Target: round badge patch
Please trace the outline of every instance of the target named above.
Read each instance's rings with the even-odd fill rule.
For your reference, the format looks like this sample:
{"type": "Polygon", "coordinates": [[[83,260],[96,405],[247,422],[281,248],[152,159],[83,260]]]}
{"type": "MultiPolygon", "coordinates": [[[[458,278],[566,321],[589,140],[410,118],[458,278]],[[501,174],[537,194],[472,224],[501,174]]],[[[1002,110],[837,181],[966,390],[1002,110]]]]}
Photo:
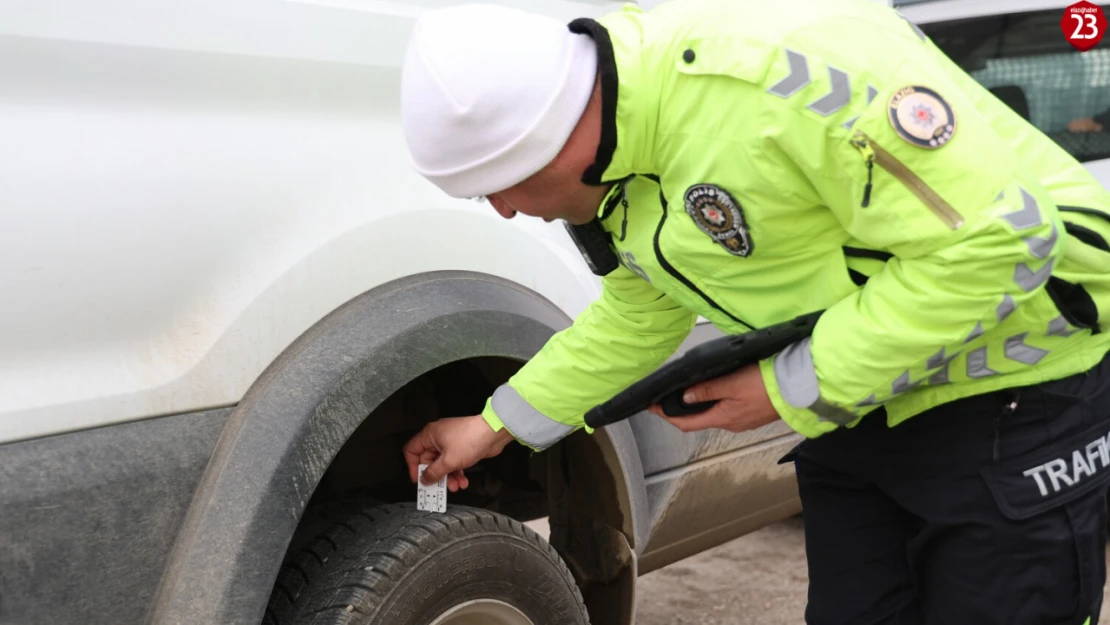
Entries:
{"type": "Polygon", "coordinates": [[[949,142],[954,134],[956,123],[954,112],[946,100],[933,90],[919,86],[908,86],[897,91],[890,100],[888,110],[891,123],[901,137],[911,143],[927,149],[937,149],[949,142]]]}
{"type": "Polygon", "coordinates": [[[730,194],[720,187],[709,184],[698,184],[689,188],[685,195],[685,208],[698,227],[731,254],[746,257],[751,254],[753,247],[750,235],[740,206],[730,194]]]}

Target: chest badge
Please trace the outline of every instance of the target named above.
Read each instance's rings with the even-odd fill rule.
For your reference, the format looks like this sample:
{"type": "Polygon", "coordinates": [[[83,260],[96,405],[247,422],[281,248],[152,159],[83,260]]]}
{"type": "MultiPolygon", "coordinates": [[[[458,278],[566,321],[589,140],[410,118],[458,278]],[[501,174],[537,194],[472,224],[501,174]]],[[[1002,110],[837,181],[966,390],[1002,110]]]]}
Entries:
{"type": "Polygon", "coordinates": [[[686,210],[698,227],[731,254],[743,257],[749,256],[753,249],[750,232],[744,218],[740,205],[727,191],[715,185],[707,184],[699,184],[691,187],[686,191],[684,201],[686,210]]]}
{"type": "Polygon", "coordinates": [[[912,144],[929,149],[937,149],[949,142],[954,134],[956,123],[954,112],[948,102],[933,90],[919,86],[907,86],[897,91],[889,101],[888,110],[890,122],[901,137],[912,144]]]}

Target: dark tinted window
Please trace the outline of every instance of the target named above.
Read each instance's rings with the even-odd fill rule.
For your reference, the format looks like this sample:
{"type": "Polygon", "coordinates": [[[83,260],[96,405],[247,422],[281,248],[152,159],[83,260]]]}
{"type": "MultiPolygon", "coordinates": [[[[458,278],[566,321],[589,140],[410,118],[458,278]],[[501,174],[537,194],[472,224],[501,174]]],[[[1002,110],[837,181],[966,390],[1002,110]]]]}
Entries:
{"type": "Polygon", "coordinates": [[[922,30],[950,57],[980,82],[1081,161],[1110,158],[1110,42],[1105,42],[1085,53],[1079,53],[1067,43],[1060,25],[1064,9],[1054,9],[1049,11],[1014,14],[921,25],[922,30]]]}

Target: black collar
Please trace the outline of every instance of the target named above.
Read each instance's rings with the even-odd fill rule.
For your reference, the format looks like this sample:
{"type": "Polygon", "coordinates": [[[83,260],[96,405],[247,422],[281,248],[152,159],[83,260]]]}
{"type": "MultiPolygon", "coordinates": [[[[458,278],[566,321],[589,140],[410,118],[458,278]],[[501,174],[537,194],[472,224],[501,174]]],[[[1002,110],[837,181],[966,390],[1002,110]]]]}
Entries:
{"type": "Polygon", "coordinates": [[[571,22],[568,27],[572,33],[588,35],[593,38],[597,46],[598,68],[601,84],[602,112],[602,121],[600,139],[594,163],[584,172],[582,180],[587,185],[603,185],[602,177],[610,165],[617,146],[617,122],[618,74],[612,42],[607,29],[595,20],[588,18],[580,18],[571,22]]]}

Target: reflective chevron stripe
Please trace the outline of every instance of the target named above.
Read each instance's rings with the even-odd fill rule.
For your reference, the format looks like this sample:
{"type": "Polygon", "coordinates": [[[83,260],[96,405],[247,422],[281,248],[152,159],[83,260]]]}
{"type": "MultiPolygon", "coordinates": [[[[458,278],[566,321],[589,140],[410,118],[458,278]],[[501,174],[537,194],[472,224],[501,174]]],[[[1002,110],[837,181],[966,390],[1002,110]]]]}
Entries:
{"type": "Polygon", "coordinates": [[[1018,362],[1029,365],[1034,365],[1046,356],[1050,352],[1027,345],[1024,341],[1029,333],[1024,333],[1006,339],[1004,347],[1004,354],[1006,358],[1018,362]]]}
{"type": "Polygon", "coordinates": [[[1052,250],[1055,246],[1058,238],[1058,230],[1055,223],[1052,224],[1052,232],[1048,238],[1031,236],[1022,240],[1029,246],[1030,254],[1037,258],[1042,260],[1048,257],[1052,250]]]}
{"type": "Polygon", "coordinates": [[[938,353],[928,359],[927,366],[927,370],[939,369],[928,378],[929,384],[934,385],[944,384],[949,382],[949,377],[950,365],[962,352],[958,351],[951,355],[947,355],[946,348],[942,348],[938,353]]]}
{"type": "Polygon", "coordinates": [[[927,360],[927,369],[935,369],[941,366],[945,363],[946,348],[942,347],[939,352],[927,360]]]}
{"type": "Polygon", "coordinates": [[[1067,320],[1062,315],[1054,319],[1049,323],[1046,334],[1048,336],[1053,336],[1068,337],[1078,332],[1080,330],[1072,329],[1067,320]]]}
{"type": "MultiPolygon", "coordinates": [[[[808,109],[826,118],[848,107],[852,101],[851,77],[845,72],[830,66],[827,69],[829,75],[830,87],[829,92],[807,105],[808,109]]],[[[783,98],[791,98],[812,83],[808,56],[793,50],[785,49],[789,68],[789,74],[770,87],[767,92],[783,98]]],[[[867,86],[867,105],[871,103],[878,95],[878,90],[872,85],[867,86]]],[[[861,116],[857,115],[842,124],[844,128],[851,129],[861,116]]]]}
{"type": "Polygon", "coordinates": [[[1001,217],[1007,221],[1017,230],[1024,230],[1041,225],[1042,220],[1037,202],[1023,187],[1021,190],[1023,201],[1023,209],[1015,212],[1002,215],[1001,217]]]}
{"type": "Polygon", "coordinates": [[[965,338],[964,343],[969,343],[978,338],[984,334],[984,329],[981,322],[978,322],[969,335],[965,338]]]}
{"type": "Polygon", "coordinates": [[[1007,318],[1016,310],[1016,305],[1013,297],[1008,294],[1004,296],[1002,303],[998,307],[996,311],[997,318],[999,323],[1003,322],[1007,318]]]}
{"type": "Polygon", "coordinates": [[[831,92],[809,105],[809,109],[823,116],[828,116],[838,111],[848,105],[851,99],[850,77],[843,71],[830,67],[828,68],[831,85],[831,92]]]}
{"type": "MultiPolygon", "coordinates": [[[[868,91],[867,104],[870,104],[878,94],[878,90],[872,86],[868,84],[868,91]]],[[[846,122],[841,126],[847,129],[851,129],[861,116],[862,115],[857,115],[846,122]]]]}
{"type": "Polygon", "coordinates": [[[983,378],[998,374],[987,366],[987,347],[981,347],[968,353],[967,360],[967,376],[970,378],[983,378]]]}
{"type": "Polygon", "coordinates": [[[936,354],[928,359],[927,364],[927,369],[932,370],[946,365],[954,360],[961,353],[959,352],[950,356],[946,356],[946,348],[943,348],[936,354]]]}
{"type": "Polygon", "coordinates": [[[907,370],[892,383],[892,395],[897,395],[909,391],[919,386],[923,383],[923,379],[912,383],[910,381],[910,372],[907,370]]]}
{"type": "Polygon", "coordinates": [[[1026,263],[1019,263],[1015,269],[1014,282],[1024,291],[1028,293],[1044,284],[1050,277],[1056,259],[1052,259],[1039,270],[1034,272],[1026,263]]]}
{"type": "Polygon", "coordinates": [[[940,371],[935,373],[929,377],[929,381],[930,385],[937,385],[946,384],[950,381],[949,376],[950,364],[945,363],[940,371]]]}
{"type": "Polygon", "coordinates": [[[788,49],[786,51],[790,68],[790,74],[767,91],[784,98],[788,98],[792,96],[811,82],[807,59],[804,55],[788,49]]]}

